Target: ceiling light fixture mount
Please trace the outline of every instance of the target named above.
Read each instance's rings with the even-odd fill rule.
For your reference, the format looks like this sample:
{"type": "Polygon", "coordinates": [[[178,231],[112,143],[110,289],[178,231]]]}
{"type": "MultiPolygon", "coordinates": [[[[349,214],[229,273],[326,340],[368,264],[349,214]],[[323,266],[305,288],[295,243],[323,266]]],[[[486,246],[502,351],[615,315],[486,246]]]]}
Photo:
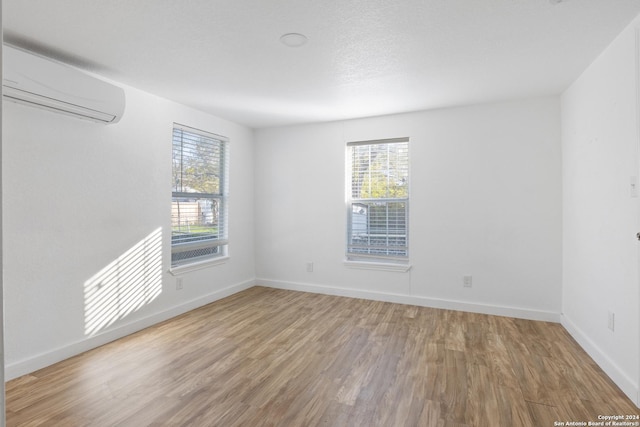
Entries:
{"type": "Polygon", "coordinates": [[[288,33],[280,36],[280,42],[286,46],[294,48],[301,47],[307,43],[308,39],[305,35],[298,33],[288,33]]]}

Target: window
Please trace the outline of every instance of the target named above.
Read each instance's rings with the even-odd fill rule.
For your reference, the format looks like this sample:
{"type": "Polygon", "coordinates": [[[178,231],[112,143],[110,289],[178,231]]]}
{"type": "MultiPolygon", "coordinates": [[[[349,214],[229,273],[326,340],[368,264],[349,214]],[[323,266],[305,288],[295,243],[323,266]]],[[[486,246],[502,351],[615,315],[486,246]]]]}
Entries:
{"type": "Polygon", "coordinates": [[[409,184],[408,137],[384,140],[353,142],[347,144],[348,181],[350,184],[347,190],[348,210],[347,255],[348,260],[361,260],[403,262],[408,261],[408,218],[409,184]]]}
{"type": "Polygon", "coordinates": [[[228,140],[220,136],[180,125],[174,124],[173,135],[172,166],[173,187],[172,192],[172,267],[206,260],[226,255],[227,247],[227,220],[228,140]]]}

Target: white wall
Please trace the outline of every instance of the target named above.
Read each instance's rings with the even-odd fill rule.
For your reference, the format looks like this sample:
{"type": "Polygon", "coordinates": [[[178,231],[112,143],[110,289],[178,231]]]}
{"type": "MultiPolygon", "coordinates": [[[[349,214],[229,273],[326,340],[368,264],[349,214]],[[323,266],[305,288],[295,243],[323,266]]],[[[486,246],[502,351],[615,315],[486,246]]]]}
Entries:
{"type": "Polygon", "coordinates": [[[558,321],[561,303],[561,167],[559,98],[547,98],[330,123],[256,130],[256,273],[259,283],[271,286],[331,293],[537,319],[558,321]],[[411,176],[410,226],[410,254],[412,269],[407,273],[353,269],[344,265],[346,215],[345,198],[345,144],[349,141],[387,138],[410,136],[411,176]],[[462,288],[462,275],[473,275],[473,288],[462,288]],[[314,272],[306,272],[306,262],[314,262],[314,272]]]}
{"type": "Polygon", "coordinates": [[[640,406],[640,398],[638,394],[640,353],[640,302],[636,232],[640,231],[638,199],[630,197],[630,176],[638,176],[638,82],[636,28],[640,28],[640,18],[637,18],[601,55],[562,96],[563,182],[564,199],[563,210],[564,221],[563,236],[564,257],[563,280],[563,323],[577,340],[631,398],[640,406]],[[608,312],[615,313],[615,332],[608,329],[608,312]]]}
{"type": "Polygon", "coordinates": [[[125,114],[119,123],[107,126],[8,102],[3,103],[3,124],[4,256],[5,316],[7,377],[12,378],[252,285],[254,277],[253,214],[253,134],[251,130],[125,86],[127,101],[125,114]],[[182,275],[185,289],[176,291],[175,278],[167,272],[170,260],[171,134],[173,121],[230,137],[231,146],[229,238],[231,256],[227,263],[182,275]],[[159,227],[162,233],[161,260],[161,293],[157,298],[91,337],[85,333],[85,285],[94,276],[159,227]]]}
{"type": "MultiPolygon", "coordinates": [[[[0,384],[2,384],[0,391],[0,427],[5,427],[6,423],[5,376],[5,367],[4,334],[5,336],[4,328],[5,324],[4,319],[4,296],[3,274],[0,274],[0,366],[0,384]]],[[[3,271],[3,240],[2,236],[3,230],[2,223],[3,207],[0,201],[0,271],[3,271]]],[[[0,66],[3,62],[2,55],[2,37],[0,34],[0,66]]],[[[0,0],[0,32],[2,28],[2,0],[0,0]]],[[[2,139],[0,136],[0,164],[1,163],[3,148],[2,139]]],[[[2,128],[2,106],[0,102],[0,131],[2,128]]],[[[2,178],[0,177],[0,189],[2,186],[2,178]]],[[[2,168],[0,165],[0,175],[2,172],[2,168]]],[[[1,76],[3,71],[0,71],[1,76]]]]}

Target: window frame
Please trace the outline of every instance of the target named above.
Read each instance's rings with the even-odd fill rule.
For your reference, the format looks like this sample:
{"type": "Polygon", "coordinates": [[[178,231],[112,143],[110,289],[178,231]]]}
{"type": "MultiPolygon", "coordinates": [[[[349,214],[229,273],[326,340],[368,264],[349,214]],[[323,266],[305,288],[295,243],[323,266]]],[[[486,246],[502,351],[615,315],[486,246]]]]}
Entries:
{"type": "MultiPolygon", "coordinates": [[[[228,199],[229,177],[229,138],[210,132],[177,123],[172,125],[172,174],[171,253],[170,272],[204,267],[223,262],[228,256],[228,199]],[[198,144],[192,141],[206,141],[205,148],[213,151],[213,160],[217,160],[218,175],[217,192],[184,191],[186,188],[179,188],[183,191],[176,191],[175,164],[175,158],[177,134],[191,139],[191,143],[198,144]],[[198,217],[202,216],[203,220],[209,215],[200,211],[203,205],[199,201],[206,200],[211,200],[211,216],[215,210],[217,215],[215,225],[210,224],[210,228],[217,228],[217,237],[210,237],[205,233],[200,237],[195,236],[191,239],[186,237],[185,241],[176,243],[175,224],[175,209],[176,199],[192,200],[188,203],[198,206],[198,217]],[[200,255],[188,256],[182,259],[174,260],[175,254],[183,254],[200,250],[206,253],[200,255]],[[217,210],[213,207],[217,202],[217,210]]],[[[184,145],[180,146],[180,161],[181,171],[184,164],[184,145]]],[[[182,172],[179,179],[181,186],[184,176],[182,172]]],[[[203,224],[191,224],[202,228],[203,224]]]]}
{"type": "MultiPolygon", "coordinates": [[[[410,193],[410,137],[395,138],[347,142],[346,147],[346,199],[347,219],[345,252],[346,258],[345,265],[356,268],[368,267],[366,268],[383,269],[390,271],[409,271],[409,215],[410,193]],[[407,169],[394,169],[406,174],[406,197],[389,197],[389,187],[385,187],[386,197],[354,197],[353,166],[353,147],[361,146],[382,145],[385,144],[405,144],[406,154],[403,165],[407,169]],[[359,245],[364,249],[368,249],[369,253],[359,253],[353,250],[357,246],[353,244],[354,232],[354,206],[362,205],[370,209],[375,205],[385,206],[388,212],[389,206],[394,203],[404,204],[403,214],[404,226],[404,246],[387,245],[378,247],[382,251],[387,251],[387,253],[370,253],[376,247],[372,245],[359,245]],[[390,254],[394,249],[405,253],[395,254],[390,254]]],[[[387,233],[382,236],[388,240],[401,236],[390,233],[388,213],[385,219],[387,223],[386,229],[387,233]]],[[[371,228],[369,214],[367,210],[367,230],[371,228]]]]}

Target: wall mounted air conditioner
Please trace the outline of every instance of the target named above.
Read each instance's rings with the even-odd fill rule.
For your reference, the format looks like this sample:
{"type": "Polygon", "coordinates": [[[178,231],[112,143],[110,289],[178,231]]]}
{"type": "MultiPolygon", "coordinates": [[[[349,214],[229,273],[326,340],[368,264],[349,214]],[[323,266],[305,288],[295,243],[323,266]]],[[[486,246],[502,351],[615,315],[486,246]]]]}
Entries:
{"type": "Polygon", "coordinates": [[[8,100],[53,111],[103,123],[115,123],[120,119],[124,111],[125,103],[125,97],[123,89],[89,75],[77,69],[7,46],[3,46],[3,97],[8,100]]]}

